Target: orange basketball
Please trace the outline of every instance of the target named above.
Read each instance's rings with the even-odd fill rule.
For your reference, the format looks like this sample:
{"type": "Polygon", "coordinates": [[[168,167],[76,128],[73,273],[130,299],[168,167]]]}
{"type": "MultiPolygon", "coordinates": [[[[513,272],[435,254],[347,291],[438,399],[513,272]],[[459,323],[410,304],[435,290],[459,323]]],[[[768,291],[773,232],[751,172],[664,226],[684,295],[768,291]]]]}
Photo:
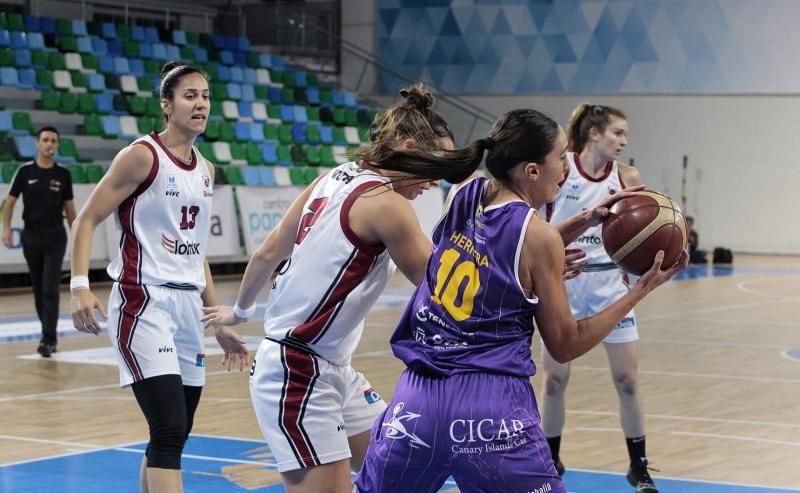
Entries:
{"type": "Polygon", "coordinates": [[[606,251],[614,263],[626,272],[637,275],[643,275],[653,264],[656,253],[661,249],[665,253],[661,269],[667,269],[676,263],[687,244],[687,228],[683,213],[677,203],[668,196],[652,191],[641,191],[630,197],[620,199],[611,206],[609,215],[603,223],[602,240],[606,251]]]}

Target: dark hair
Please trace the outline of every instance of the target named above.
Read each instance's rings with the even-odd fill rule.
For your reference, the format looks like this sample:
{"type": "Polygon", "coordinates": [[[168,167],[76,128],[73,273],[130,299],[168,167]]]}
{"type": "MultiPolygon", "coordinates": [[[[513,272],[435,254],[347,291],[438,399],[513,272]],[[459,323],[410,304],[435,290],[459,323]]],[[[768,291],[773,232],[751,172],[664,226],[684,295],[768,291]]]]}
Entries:
{"type": "Polygon", "coordinates": [[[45,126],[40,128],[37,132],[37,141],[41,139],[41,134],[44,132],[52,132],[56,134],[59,139],[60,139],[60,134],[58,130],[55,127],[51,126],[45,126]]]}
{"type": "MultiPolygon", "coordinates": [[[[161,80],[160,87],[160,99],[166,99],[171,102],[174,98],[174,89],[183,77],[192,73],[197,73],[204,77],[208,82],[209,78],[207,73],[190,65],[175,61],[169,61],[162,68],[160,76],[161,80]]],[[[168,120],[168,116],[162,112],[162,115],[166,123],[168,120]]]]}
{"type": "Polygon", "coordinates": [[[443,179],[455,183],[465,180],[477,169],[484,157],[484,151],[488,151],[486,157],[486,166],[491,175],[498,180],[505,183],[510,181],[510,171],[520,163],[531,162],[542,163],[553,148],[554,143],[560,131],[558,123],[543,113],[532,109],[517,109],[507,113],[494,123],[487,138],[480,139],[465,147],[451,151],[427,152],[415,148],[407,151],[395,151],[387,155],[382,161],[375,163],[378,168],[404,172],[415,176],[434,180],[443,179]]]}
{"type": "Polygon", "coordinates": [[[415,141],[415,148],[420,150],[435,151],[441,148],[439,140],[443,138],[454,140],[453,134],[444,118],[438,113],[430,109],[434,101],[431,91],[426,85],[419,83],[400,90],[401,100],[395,103],[377,116],[370,127],[370,134],[371,146],[357,150],[354,156],[372,163],[379,163],[401,145],[404,140],[410,138],[415,141]]]}
{"type": "Polygon", "coordinates": [[[567,129],[568,148],[572,151],[578,153],[582,151],[588,139],[591,129],[595,128],[602,133],[610,123],[612,116],[625,120],[627,119],[624,113],[620,110],[612,107],[599,105],[592,105],[588,103],[583,103],[574,110],[571,116],[567,129]]]}

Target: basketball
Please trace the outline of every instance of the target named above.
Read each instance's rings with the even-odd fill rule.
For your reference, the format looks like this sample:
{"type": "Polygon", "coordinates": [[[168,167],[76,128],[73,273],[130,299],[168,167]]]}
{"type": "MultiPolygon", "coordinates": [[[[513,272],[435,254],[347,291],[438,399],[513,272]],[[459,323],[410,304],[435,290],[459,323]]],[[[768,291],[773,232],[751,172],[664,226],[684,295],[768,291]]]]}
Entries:
{"type": "Polygon", "coordinates": [[[678,260],[687,243],[687,229],[684,216],[678,204],[668,196],[652,191],[641,191],[632,196],[618,200],[610,208],[610,212],[603,225],[602,233],[603,246],[613,262],[626,272],[636,275],[641,275],[648,271],[653,264],[656,253],[661,249],[665,253],[662,265],[664,270],[675,264],[678,260]]]}

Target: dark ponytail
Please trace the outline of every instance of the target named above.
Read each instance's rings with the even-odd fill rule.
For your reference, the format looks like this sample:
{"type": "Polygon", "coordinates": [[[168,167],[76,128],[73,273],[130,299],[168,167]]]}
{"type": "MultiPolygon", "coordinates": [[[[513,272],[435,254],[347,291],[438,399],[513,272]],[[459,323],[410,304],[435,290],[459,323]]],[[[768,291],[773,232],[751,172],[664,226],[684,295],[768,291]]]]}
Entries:
{"type": "Polygon", "coordinates": [[[560,129],[556,121],[540,112],[532,109],[520,109],[506,113],[494,124],[487,138],[479,139],[466,147],[449,151],[428,152],[416,149],[401,151],[394,151],[386,155],[376,166],[383,169],[403,172],[414,176],[432,180],[443,179],[453,183],[464,181],[479,167],[486,151],[486,166],[491,175],[498,180],[505,183],[510,183],[510,171],[520,163],[531,162],[543,163],[546,157],[552,150],[560,129]]]}
{"type": "Polygon", "coordinates": [[[612,107],[599,105],[593,105],[589,103],[582,103],[572,113],[567,129],[568,150],[578,153],[582,152],[588,140],[591,129],[595,128],[602,133],[611,122],[611,117],[616,117],[624,120],[628,120],[621,110],[612,107]]]}

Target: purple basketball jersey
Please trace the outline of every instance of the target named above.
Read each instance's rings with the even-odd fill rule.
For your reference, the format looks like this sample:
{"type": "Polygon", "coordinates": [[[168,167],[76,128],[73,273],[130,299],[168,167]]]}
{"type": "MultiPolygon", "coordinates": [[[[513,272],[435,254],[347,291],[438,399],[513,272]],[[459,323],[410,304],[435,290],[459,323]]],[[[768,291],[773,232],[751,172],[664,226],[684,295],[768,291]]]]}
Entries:
{"type": "Polygon", "coordinates": [[[531,339],[534,328],[533,317],[538,301],[525,296],[517,276],[520,252],[528,222],[535,211],[522,200],[487,207],[483,207],[486,179],[474,179],[458,191],[447,213],[437,226],[433,236],[434,250],[427,267],[426,279],[417,287],[391,339],[394,354],[410,368],[418,371],[448,376],[454,374],[477,371],[530,377],[536,372],[531,356],[531,339]]]}

